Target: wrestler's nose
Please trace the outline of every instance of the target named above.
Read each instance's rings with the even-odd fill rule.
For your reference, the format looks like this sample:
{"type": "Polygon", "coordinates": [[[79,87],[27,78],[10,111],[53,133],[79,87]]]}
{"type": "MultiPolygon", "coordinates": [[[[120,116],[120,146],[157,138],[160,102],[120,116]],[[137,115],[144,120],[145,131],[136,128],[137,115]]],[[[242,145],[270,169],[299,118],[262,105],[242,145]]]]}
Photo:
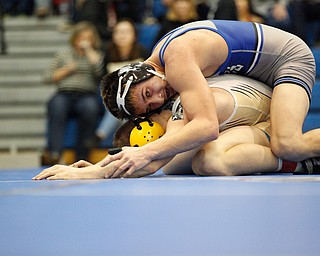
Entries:
{"type": "Polygon", "coordinates": [[[154,97],[152,97],[152,99],[150,103],[152,109],[155,109],[161,107],[163,105],[164,101],[163,95],[159,94],[158,95],[154,95],[154,97]]]}

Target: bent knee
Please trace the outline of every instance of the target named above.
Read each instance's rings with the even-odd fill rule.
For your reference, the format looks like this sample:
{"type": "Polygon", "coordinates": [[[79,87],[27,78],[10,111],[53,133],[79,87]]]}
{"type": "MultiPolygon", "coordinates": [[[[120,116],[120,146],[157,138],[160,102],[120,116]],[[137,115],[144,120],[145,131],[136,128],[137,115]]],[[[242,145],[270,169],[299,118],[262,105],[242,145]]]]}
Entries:
{"type": "Polygon", "coordinates": [[[300,136],[283,137],[279,137],[273,136],[271,139],[270,143],[272,152],[278,157],[285,160],[295,161],[296,160],[300,157],[302,152],[301,151],[303,147],[302,144],[302,137],[300,136]]]}
{"type": "Polygon", "coordinates": [[[223,163],[222,159],[219,155],[212,157],[212,155],[209,157],[205,151],[206,150],[200,150],[194,157],[192,161],[192,169],[195,174],[201,176],[232,176],[234,175],[232,171],[223,163]]]}

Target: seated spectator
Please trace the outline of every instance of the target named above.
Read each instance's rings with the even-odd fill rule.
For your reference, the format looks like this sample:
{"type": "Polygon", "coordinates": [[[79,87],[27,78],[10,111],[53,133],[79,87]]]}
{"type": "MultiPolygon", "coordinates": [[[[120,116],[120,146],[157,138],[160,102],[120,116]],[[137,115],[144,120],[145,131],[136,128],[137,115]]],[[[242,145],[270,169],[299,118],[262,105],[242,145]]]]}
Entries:
{"type": "Polygon", "coordinates": [[[161,27],[156,38],[155,43],[163,36],[167,33],[176,28],[187,23],[192,22],[198,20],[197,7],[195,1],[196,0],[171,0],[169,3],[168,10],[166,15],[164,19],[160,22],[161,27]]]}
{"type": "Polygon", "coordinates": [[[69,120],[76,118],[78,125],[78,136],[75,147],[77,160],[88,159],[89,148],[85,147],[85,141],[93,136],[101,112],[101,106],[98,97],[98,86],[104,71],[103,60],[103,54],[99,52],[100,42],[100,38],[95,28],[92,24],[85,22],[81,22],[76,25],[70,39],[70,48],[58,52],[52,60],[50,68],[44,72],[43,77],[45,83],[50,84],[56,84],[58,90],[53,96],[48,103],[48,135],[47,151],[43,157],[43,165],[50,165],[60,162],[64,144],[66,127],[69,120]]]}
{"type": "MultiPolygon", "coordinates": [[[[154,19],[161,23],[166,16],[169,7],[172,2],[172,0],[151,0],[152,9],[154,9],[150,12],[152,13],[154,19]]],[[[204,20],[208,19],[208,16],[211,9],[212,1],[218,1],[216,0],[195,0],[197,14],[198,16],[197,20],[204,20]]],[[[214,8],[215,4],[213,4],[214,8]]],[[[149,3],[148,0],[147,3],[149,3]]]]}
{"type": "Polygon", "coordinates": [[[70,12],[71,0],[52,0],[52,11],[53,15],[66,15],[70,12]]]}
{"type": "Polygon", "coordinates": [[[254,13],[250,0],[220,0],[218,3],[217,9],[215,15],[215,19],[232,20],[246,21],[255,22],[263,22],[263,18],[260,16],[254,13]]]}
{"type": "MultiPolygon", "coordinates": [[[[129,19],[120,19],[116,24],[113,30],[112,34],[112,38],[111,42],[107,45],[106,50],[105,60],[106,70],[108,74],[118,69],[124,65],[128,63],[141,61],[145,60],[148,56],[148,51],[142,45],[138,44],[137,39],[137,32],[134,23],[129,19]]],[[[95,134],[86,144],[90,147],[95,147],[102,141],[107,138],[115,132],[122,123],[122,122],[111,115],[111,113],[106,110],[102,120],[95,134]]]]}
{"type": "Polygon", "coordinates": [[[108,17],[107,13],[109,1],[101,0],[69,0],[69,8],[70,16],[66,22],[58,26],[58,30],[63,32],[68,31],[76,24],[84,21],[92,23],[96,28],[102,41],[108,41],[110,38],[110,32],[108,29],[108,17]]]}
{"type": "Polygon", "coordinates": [[[25,15],[29,16],[33,15],[34,9],[34,0],[1,0],[1,1],[3,8],[3,12],[10,15],[14,16],[19,15],[25,15]]]}
{"type": "Polygon", "coordinates": [[[39,19],[43,19],[47,17],[51,12],[51,4],[52,4],[51,0],[35,0],[35,14],[39,19]]]}
{"type": "Polygon", "coordinates": [[[211,8],[211,4],[210,1],[206,0],[197,0],[197,7],[198,19],[200,20],[204,20],[208,19],[211,8]]]}
{"type": "Polygon", "coordinates": [[[146,1],[150,1],[148,0],[115,0],[111,1],[113,2],[115,9],[116,16],[118,20],[125,18],[131,19],[134,23],[142,23],[145,16],[146,5],[146,1]]]}
{"type": "MultiPolygon", "coordinates": [[[[154,19],[151,23],[155,21],[156,22],[161,22],[162,20],[165,16],[167,12],[167,9],[171,0],[153,0],[151,1],[147,1],[146,4],[146,14],[147,18],[152,17],[150,18],[154,19]]],[[[145,21],[147,24],[148,22],[147,20],[147,22],[145,21]]]]}

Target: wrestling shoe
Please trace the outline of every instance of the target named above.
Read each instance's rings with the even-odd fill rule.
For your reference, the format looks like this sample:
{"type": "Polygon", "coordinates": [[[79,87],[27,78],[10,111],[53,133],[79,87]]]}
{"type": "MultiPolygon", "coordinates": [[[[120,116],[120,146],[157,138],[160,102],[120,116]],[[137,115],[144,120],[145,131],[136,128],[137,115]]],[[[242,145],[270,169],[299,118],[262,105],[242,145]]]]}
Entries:
{"type": "Polygon", "coordinates": [[[301,161],[302,169],[296,172],[293,173],[296,174],[320,174],[320,157],[315,157],[317,158],[311,158],[301,161]]]}

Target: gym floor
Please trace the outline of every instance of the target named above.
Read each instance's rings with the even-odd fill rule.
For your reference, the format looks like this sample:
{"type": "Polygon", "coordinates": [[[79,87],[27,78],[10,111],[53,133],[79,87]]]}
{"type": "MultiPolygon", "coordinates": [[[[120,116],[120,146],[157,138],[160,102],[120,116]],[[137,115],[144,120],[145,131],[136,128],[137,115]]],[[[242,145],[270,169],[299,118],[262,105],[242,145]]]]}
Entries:
{"type": "Polygon", "coordinates": [[[79,181],[34,181],[30,180],[42,169],[24,169],[20,170],[0,170],[0,254],[4,256],[22,255],[43,256],[94,256],[107,255],[116,256],[120,255],[139,256],[198,256],[202,255],[237,256],[264,255],[313,256],[320,255],[320,175],[313,176],[284,174],[229,177],[165,176],[159,171],[155,175],[138,179],[91,180],[79,181]]]}

